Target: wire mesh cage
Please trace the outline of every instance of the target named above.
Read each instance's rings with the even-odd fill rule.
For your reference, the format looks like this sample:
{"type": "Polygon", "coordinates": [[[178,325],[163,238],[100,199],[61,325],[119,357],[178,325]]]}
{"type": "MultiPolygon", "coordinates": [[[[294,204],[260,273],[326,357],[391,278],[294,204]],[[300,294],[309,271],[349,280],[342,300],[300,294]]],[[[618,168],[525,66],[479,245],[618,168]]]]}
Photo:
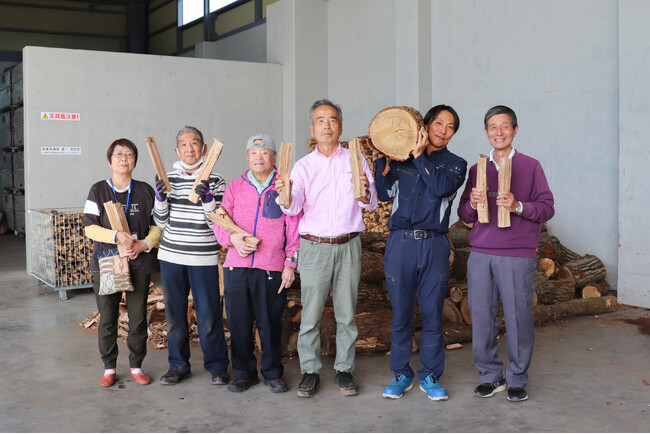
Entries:
{"type": "Polygon", "coordinates": [[[82,222],[83,210],[71,208],[69,209],[29,209],[29,228],[31,252],[31,268],[30,273],[39,280],[57,290],[71,289],[92,286],[91,274],[89,266],[92,255],[92,241],[85,236],[82,222]]]}

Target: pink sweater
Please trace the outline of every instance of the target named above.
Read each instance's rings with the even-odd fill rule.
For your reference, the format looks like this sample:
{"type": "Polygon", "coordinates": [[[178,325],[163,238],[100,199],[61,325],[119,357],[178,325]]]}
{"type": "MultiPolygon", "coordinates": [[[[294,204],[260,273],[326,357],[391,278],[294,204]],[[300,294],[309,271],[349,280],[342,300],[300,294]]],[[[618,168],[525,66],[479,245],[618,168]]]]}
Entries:
{"type": "Polygon", "coordinates": [[[227,187],[221,204],[236,224],[243,229],[261,240],[256,251],[245,257],[241,257],[230,241],[230,232],[215,224],[213,229],[219,244],[229,249],[223,267],[256,268],[271,271],[282,271],[284,266],[296,267],[295,263],[285,260],[286,257],[292,257],[299,250],[299,240],[298,225],[301,215],[291,216],[284,215],[275,200],[278,194],[274,187],[275,175],[269,185],[260,196],[255,186],[246,178],[248,170],[239,178],[232,180],[227,187]]]}

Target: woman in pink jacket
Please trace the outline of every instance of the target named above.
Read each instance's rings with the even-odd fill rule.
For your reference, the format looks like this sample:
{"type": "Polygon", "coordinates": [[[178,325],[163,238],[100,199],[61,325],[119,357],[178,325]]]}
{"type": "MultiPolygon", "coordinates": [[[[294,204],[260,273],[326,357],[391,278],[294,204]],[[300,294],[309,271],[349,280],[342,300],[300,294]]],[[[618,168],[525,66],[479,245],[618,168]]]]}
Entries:
{"type": "Polygon", "coordinates": [[[255,320],[262,345],[261,371],[265,383],[272,392],[286,392],[288,387],[283,377],[281,338],[282,316],[286,301],[286,289],[293,283],[299,245],[298,223],[300,217],[284,215],[276,202],[278,195],[274,185],[276,173],[275,163],[277,155],[274,141],[268,135],[258,134],[248,139],[246,151],[249,168],[242,176],[230,182],[223,197],[222,206],[239,227],[262,240],[257,246],[244,240],[244,233],[231,233],[215,224],[214,231],[220,245],[229,248],[224,265],[225,303],[228,323],[231,335],[231,357],[234,378],[227,388],[233,392],[242,392],[259,382],[252,329],[255,320]]]}

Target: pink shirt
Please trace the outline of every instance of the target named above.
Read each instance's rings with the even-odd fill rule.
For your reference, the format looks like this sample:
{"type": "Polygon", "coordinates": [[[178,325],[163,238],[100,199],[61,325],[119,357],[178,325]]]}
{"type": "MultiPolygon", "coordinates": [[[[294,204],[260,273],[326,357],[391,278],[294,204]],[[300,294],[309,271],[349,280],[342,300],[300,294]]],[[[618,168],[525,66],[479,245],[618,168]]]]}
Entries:
{"type": "Polygon", "coordinates": [[[369,181],[370,201],[368,205],[353,199],[353,191],[351,179],[351,167],[349,150],[344,148],[340,146],[331,157],[327,157],[319,152],[318,147],[312,152],[296,162],[289,177],[293,180],[291,206],[287,209],[280,207],[286,215],[296,215],[304,211],[298,227],[300,235],[310,235],[326,237],[337,236],[348,233],[365,231],[362,215],[362,209],[372,210],[377,207],[378,202],[374,179],[365,158],[362,158],[363,169],[369,181]]]}

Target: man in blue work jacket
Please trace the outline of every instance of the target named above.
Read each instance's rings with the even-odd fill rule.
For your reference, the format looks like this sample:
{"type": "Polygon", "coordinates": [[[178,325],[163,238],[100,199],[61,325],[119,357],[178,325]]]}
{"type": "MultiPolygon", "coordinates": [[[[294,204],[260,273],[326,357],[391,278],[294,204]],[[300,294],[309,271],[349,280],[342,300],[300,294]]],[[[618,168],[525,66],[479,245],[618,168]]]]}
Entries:
{"type": "Polygon", "coordinates": [[[376,161],[375,180],[379,201],[394,199],[392,211],[388,224],[390,231],[385,250],[385,273],[393,314],[391,337],[390,367],[394,374],[394,380],[384,389],[383,397],[397,399],[413,387],[414,370],[409,366],[412,352],[412,320],[414,308],[414,298],[417,293],[423,323],[420,356],[422,368],[418,370],[419,387],[434,401],[448,400],[448,394],[438,381],[444,371],[444,344],[441,318],[449,271],[450,246],[447,236],[452,201],[465,179],[467,162],[447,149],[447,144],[459,128],[459,118],[453,107],[438,105],[429,110],[424,119],[425,127],[420,129],[416,147],[406,161],[390,161],[383,157],[376,161]]]}

